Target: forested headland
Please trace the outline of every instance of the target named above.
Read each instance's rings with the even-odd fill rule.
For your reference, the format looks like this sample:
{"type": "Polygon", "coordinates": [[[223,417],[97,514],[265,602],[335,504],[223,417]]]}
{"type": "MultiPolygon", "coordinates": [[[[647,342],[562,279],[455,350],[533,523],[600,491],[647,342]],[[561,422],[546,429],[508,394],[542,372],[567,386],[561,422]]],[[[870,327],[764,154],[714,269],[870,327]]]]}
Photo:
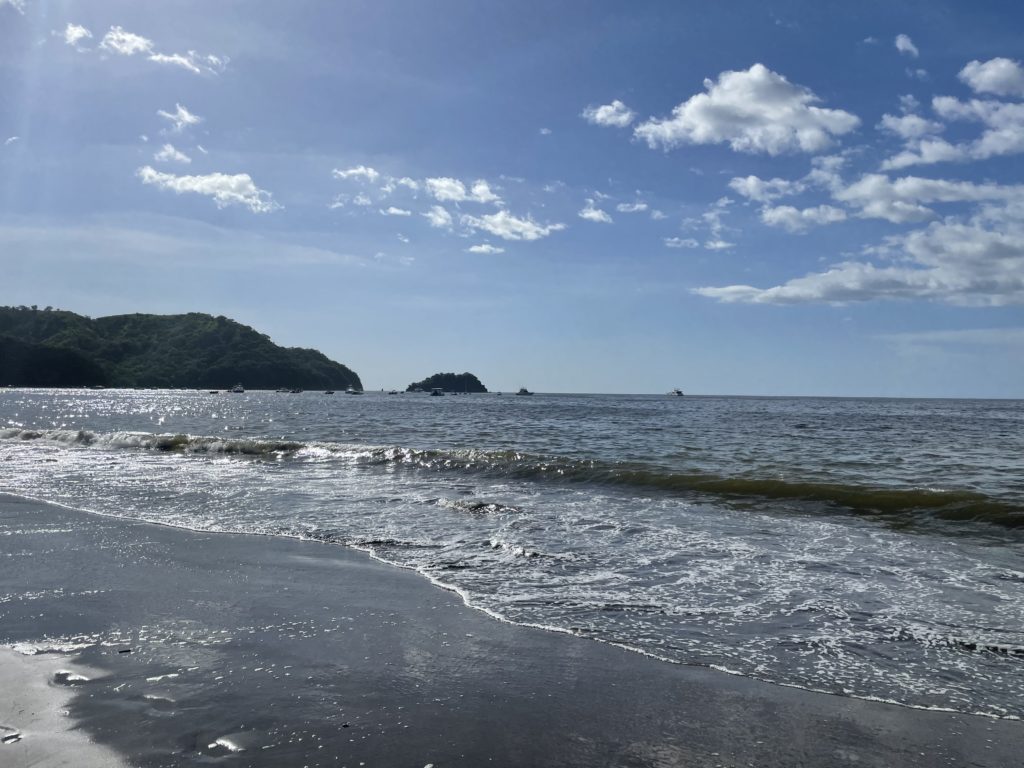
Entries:
{"type": "Polygon", "coordinates": [[[66,311],[31,307],[0,307],[0,385],[67,387],[71,386],[227,388],[239,382],[249,389],[273,389],[281,387],[325,389],[363,388],[356,372],[313,349],[278,347],[268,336],[228,318],[199,313],[176,315],[133,314],[91,318],[66,311]]]}

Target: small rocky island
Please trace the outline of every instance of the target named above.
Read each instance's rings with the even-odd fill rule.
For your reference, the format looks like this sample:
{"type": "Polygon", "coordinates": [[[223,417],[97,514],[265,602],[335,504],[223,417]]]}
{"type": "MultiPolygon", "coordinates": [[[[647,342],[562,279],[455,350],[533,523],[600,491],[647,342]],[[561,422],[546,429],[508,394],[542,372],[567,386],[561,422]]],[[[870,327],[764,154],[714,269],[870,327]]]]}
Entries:
{"type": "Polygon", "coordinates": [[[465,372],[460,374],[450,373],[437,373],[421,381],[409,384],[406,391],[410,392],[419,391],[429,391],[435,389],[440,389],[447,392],[460,393],[488,393],[487,389],[477,377],[471,373],[465,372]]]}

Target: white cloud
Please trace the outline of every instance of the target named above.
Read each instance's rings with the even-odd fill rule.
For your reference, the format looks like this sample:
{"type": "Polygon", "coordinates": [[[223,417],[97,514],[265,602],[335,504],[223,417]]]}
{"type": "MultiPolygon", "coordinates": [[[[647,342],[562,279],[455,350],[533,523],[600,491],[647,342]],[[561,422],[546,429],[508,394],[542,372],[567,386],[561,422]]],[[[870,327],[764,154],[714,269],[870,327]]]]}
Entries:
{"type": "Polygon", "coordinates": [[[650,214],[651,220],[663,220],[667,218],[667,214],[662,211],[658,209],[653,209],[650,214]]]}
{"type": "Polygon", "coordinates": [[[153,54],[153,42],[147,38],[126,31],[119,26],[112,26],[106,34],[100,44],[101,49],[121,55],[129,56],[137,54],[153,54]]]}
{"type": "Polygon", "coordinates": [[[933,217],[935,212],[924,204],[942,203],[1024,200],[1024,185],[1009,186],[989,183],[980,184],[964,181],[956,181],[908,176],[894,180],[882,174],[866,174],[857,181],[833,194],[835,199],[860,209],[858,215],[863,218],[880,218],[894,223],[919,222],[933,217]]]}
{"type": "Polygon", "coordinates": [[[964,66],[957,77],[977,93],[988,93],[1003,96],[1024,96],[1024,69],[1019,62],[998,56],[985,62],[973,60],[964,66]]]}
{"type": "Polygon", "coordinates": [[[635,119],[636,113],[631,110],[622,102],[614,99],[610,104],[597,106],[587,106],[580,115],[587,121],[592,124],[609,127],[626,127],[635,119]]]}
{"type": "Polygon", "coordinates": [[[885,160],[879,167],[883,170],[898,170],[917,165],[925,165],[941,162],[965,160],[969,158],[969,153],[963,145],[954,145],[944,139],[936,138],[928,138],[913,142],[909,142],[907,149],[885,160]]]}
{"type": "Polygon", "coordinates": [[[791,232],[802,232],[814,225],[825,225],[845,220],[847,216],[843,210],[829,205],[818,206],[801,209],[791,206],[764,207],[761,211],[761,219],[766,225],[781,227],[791,232]]]}
{"type": "Polygon", "coordinates": [[[923,138],[918,141],[908,141],[906,150],[887,160],[882,165],[883,171],[948,161],[980,160],[1024,152],[1024,104],[989,100],[974,99],[965,102],[949,96],[940,96],[933,99],[932,107],[939,116],[947,120],[959,120],[980,123],[983,127],[982,134],[975,140],[954,144],[937,138],[923,138]]]}
{"type": "Polygon", "coordinates": [[[724,302],[783,304],[806,303],[839,303],[885,299],[917,299],[972,306],[1024,305],[1024,199],[984,211],[967,222],[950,221],[934,222],[922,229],[888,239],[885,246],[874,250],[884,261],[880,264],[864,261],[845,261],[823,272],[809,274],[774,287],[762,289],[747,285],[699,288],[695,293],[724,302]]]}
{"type": "Polygon", "coordinates": [[[504,248],[494,246],[488,243],[485,243],[472,246],[466,250],[470,253],[479,254],[488,254],[486,255],[500,254],[505,252],[504,248]]]}
{"type": "Polygon", "coordinates": [[[539,134],[545,136],[551,135],[552,134],[552,130],[548,128],[544,127],[543,127],[539,129],[539,134]]]}
{"type": "Polygon", "coordinates": [[[520,240],[531,241],[546,237],[555,232],[565,229],[565,225],[560,223],[541,225],[528,216],[524,218],[517,217],[505,210],[501,210],[495,213],[478,217],[464,215],[460,218],[462,224],[473,229],[483,230],[491,234],[506,240],[520,240]]]}
{"type": "Polygon", "coordinates": [[[579,217],[592,222],[601,223],[613,223],[612,217],[606,211],[596,208],[594,200],[587,198],[585,207],[578,212],[579,217]]]}
{"type": "Polygon", "coordinates": [[[911,140],[938,133],[945,128],[941,123],[929,120],[913,114],[907,114],[900,116],[885,114],[879,124],[879,128],[907,140],[911,140]]]}
{"type": "Polygon", "coordinates": [[[738,194],[749,199],[760,202],[767,202],[785,196],[796,194],[804,190],[804,184],[799,181],[793,181],[777,178],[766,180],[753,175],[745,177],[735,177],[730,180],[729,187],[738,194]]]}
{"type": "Polygon", "coordinates": [[[11,6],[15,10],[23,15],[24,15],[26,4],[26,0],[0,0],[0,6],[7,5],[11,6]]]}
{"type": "Polygon", "coordinates": [[[928,80],[929,74],[927,70],[922,68],[908,68],[905,70],[907,77],[923,81],[928,80]]]}
{"type": "Polygon", "coordinates": [[[697,248],[701,245],[697,240],[692,238],[671,237],[667,237],[662,239],[666,247],[680,249],[692,249],[697,248]]]}
{"type": "Polygon", "coordinates": [[[363,193],[359,193],[351,200],[354,204],[359,206],[366,207],[371,206],[373,203],[372,199],[363,193]]]}
{"type": "Polygon", "coordinates": [[[149,61],[160,64],[165,64],[180,67],[196,74],[209,73],[218,73],[223,71],[227,62],[226,58],[210,55],[202,55],[190,50],[186,55],[176,53],[170,54],[154,53],[148,57],[149,61]]]}
{"type": "Polygon", "coordinates": [[[333,169],[332,174],[335,178],[342,179],[365,179],[371,183],[375,183],[380,176],[378,171],[371,167],[360,165],[347,169],[333,169]]]}
{"type": "Polygon", "coordinates": [[[9,146],[15,143],[20,140],[20,136],[9,136],[4,142],[4,146],[9,146]]]}
{"type": "Polygon", "coordinates": [[[402,216],[404,217],[411,216],[411,211],[393,206],[390,206],[386,209],[381,209],[380,212],[382,215],[393,216],[402,216]]]}
{"type": "Polygon", "coordinates": [[[162,146],[161,150],[154,154],[154,160],[158,162],[175,162],[185,164],[191,163],[191,158],[178,150],[172,144],[168,143],[162,146]]]}
{"type": "Polygon", "coordinates": [[[84,26],[68,23],[62,35],[66,44],[75,47],[83,40],[92,38],[93,36],[90,30],[84,26]]]}
{"type": "Polygon", "coordinates": [[[735,151],[776,155],[787,152],[818,152],[828,147],[836,137],[854,130],[861,123],[858,117],[846,111],[815,106],[819,98],[807,88],[794,84],[761,64],[755,64],[747,71],[727,71],[720,74],[717,81],[705,80],[706,93],[697,94],[676,107],[670,118],[649,120],[637,126],[634,133],[651,147],[671,148],[684,144],[706,144],[727,143],[735,151]]]}
{"type": "Polygon", "coordinates": [[[411,178],[407,177],[403,177],[396,180],[394,182],[401,186],[404,186],[414,192],[419,190],[420,186],[419,182],[411,178]]]}
{"type": "Polygon", "coordinates": [[[493,193],[486,181],[482,180],[474,181],[468,192],[464,183],[456,179],[448,177],[426,178],[425,184],[429,193],[437,200],[443,202],[463,202],[467,201],[481,203],[500,202],[500,197],[493,193]]]}
{"type": "Polygon", "coordinates": [[[819,273],[812,273],[772,288],[761,289],[750,286],[731,286],[696,289],[695,293],[721,301],[770,304],[837,303],[883,299],[919,299],[974,306],[997,306],[1024,303],[1024,232],[1019,225],[1010,230],[985,228],[978,223],[935,223],[892,242],[900,249],[894,264],[877,265],[869,262],[846,261],[819,273]]]}
{"type": "Polygon", "coordinates": [[[919,55],[919,50],[914,44],[909,36],[905,34],[898,34],[894,40],[894,44],[897,50],[902,53],[916,59],[919,55]]]}
{"type": "Polygon", "coordinates": [[[202,122],[202,118],[189,112],[189,110],[180,104],[176,104],[176,109],[174,113],[170,113],[163,110],[157,112],[158,115],[171,123],[171,131],[175,133],[180,133],[187,127],[193,126],[202,122]]]}
{"type": "Polygon", "coordinates": [[[704,243],[704,248],[708,250],[726,250],[734,247],[735,243],[730,242],[720,239],[710,239],[704,243]]]}
{"type": "Polygon", "coordinates": [[[248,174],[236,174],[232,175],[220,173],[192,176],[181,176],[159,172],[148,165],[137,170],[137,175],[144,184],[151,184],[163,189],[170,190],[178,194],[193,193],[212,197],[219,208],[235,205],[245,206],[255,213],[264,213],[276,210],[282,207],[273,201],[270,193],[257,187],[248,174]]]}
{"type": "Polygon", "coordinates": [[[439,205],[434,205],[427,213],[421,214],[426,218],[432,227],[449,229],[452,227],[453,221],[451,214],[443,207],[439,205]]]}
{"type": "Polygon", "coordinates": [[[648,208],[648,204],[642,201],[638,201],[633,203],[621,203],[616,206],[617,211],[625,213],[634,213],[646,211],[648,208]]]}

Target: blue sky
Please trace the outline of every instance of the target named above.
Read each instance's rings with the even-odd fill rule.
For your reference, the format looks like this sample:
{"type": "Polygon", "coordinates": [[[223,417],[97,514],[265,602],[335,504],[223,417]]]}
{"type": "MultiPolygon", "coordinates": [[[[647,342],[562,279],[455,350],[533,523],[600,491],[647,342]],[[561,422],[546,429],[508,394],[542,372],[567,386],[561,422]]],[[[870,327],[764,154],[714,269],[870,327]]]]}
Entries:
{"type": "Polygon", "coordinates": [[[0,0],[0,304],[53,306],[88,314],[197,311],[229,315],[290,346],[313,346],[356,369],[368,388],[398,387],[437,371],[473,371],[493,390],[662,392],[677,386],[691,393],[1023,397],[1024,383],[1024,11],[1018,3],[742,3],[190,2],[0,0]]]}

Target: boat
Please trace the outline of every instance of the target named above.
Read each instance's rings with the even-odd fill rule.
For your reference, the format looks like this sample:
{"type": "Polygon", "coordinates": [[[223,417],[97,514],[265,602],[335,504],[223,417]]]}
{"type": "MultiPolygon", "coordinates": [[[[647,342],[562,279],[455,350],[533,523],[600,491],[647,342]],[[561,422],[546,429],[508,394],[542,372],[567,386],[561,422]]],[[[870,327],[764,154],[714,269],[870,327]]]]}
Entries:
{"type": "Polygon", "coordinates": [[[531,396],[535,394],[524,387],[521,387],[516,393],[516,395],[521,396],[531,396]]]}
{"type": "Polygon", "coordinates": [[[355,395],[362,395],[364,391],[360,389],[356,389],[350,385],[346,389],[346,394],[355,395]]]}
{"type": "Polygon", "coordinates": [[[675,388],[667,393],[670,396],[674,396],[681,397],[685,395],[679,388],[675,388]]]}
{"type": "Polygon", "coordinates": [[[244,393],[245,391],[243,385],[240,383],[234,385],[230,390],[231,393],[244,393]]]}
{"type": "Polygon", "coordinates": [[[332,395],[336,392],[333,390],[326,390],[325,389],[324,394],[328,395],[332,395]]]}
{"type": "Polygon", "coordinates": [[[429,396],[442,396],[446,393],[440,388],[432,388],[429,396]]]}
{"type": "Polygon", "coordinates": [[[396,390],[391,390],[386,394],[391,395],[396,395],[400,393],[396,390]]]}

